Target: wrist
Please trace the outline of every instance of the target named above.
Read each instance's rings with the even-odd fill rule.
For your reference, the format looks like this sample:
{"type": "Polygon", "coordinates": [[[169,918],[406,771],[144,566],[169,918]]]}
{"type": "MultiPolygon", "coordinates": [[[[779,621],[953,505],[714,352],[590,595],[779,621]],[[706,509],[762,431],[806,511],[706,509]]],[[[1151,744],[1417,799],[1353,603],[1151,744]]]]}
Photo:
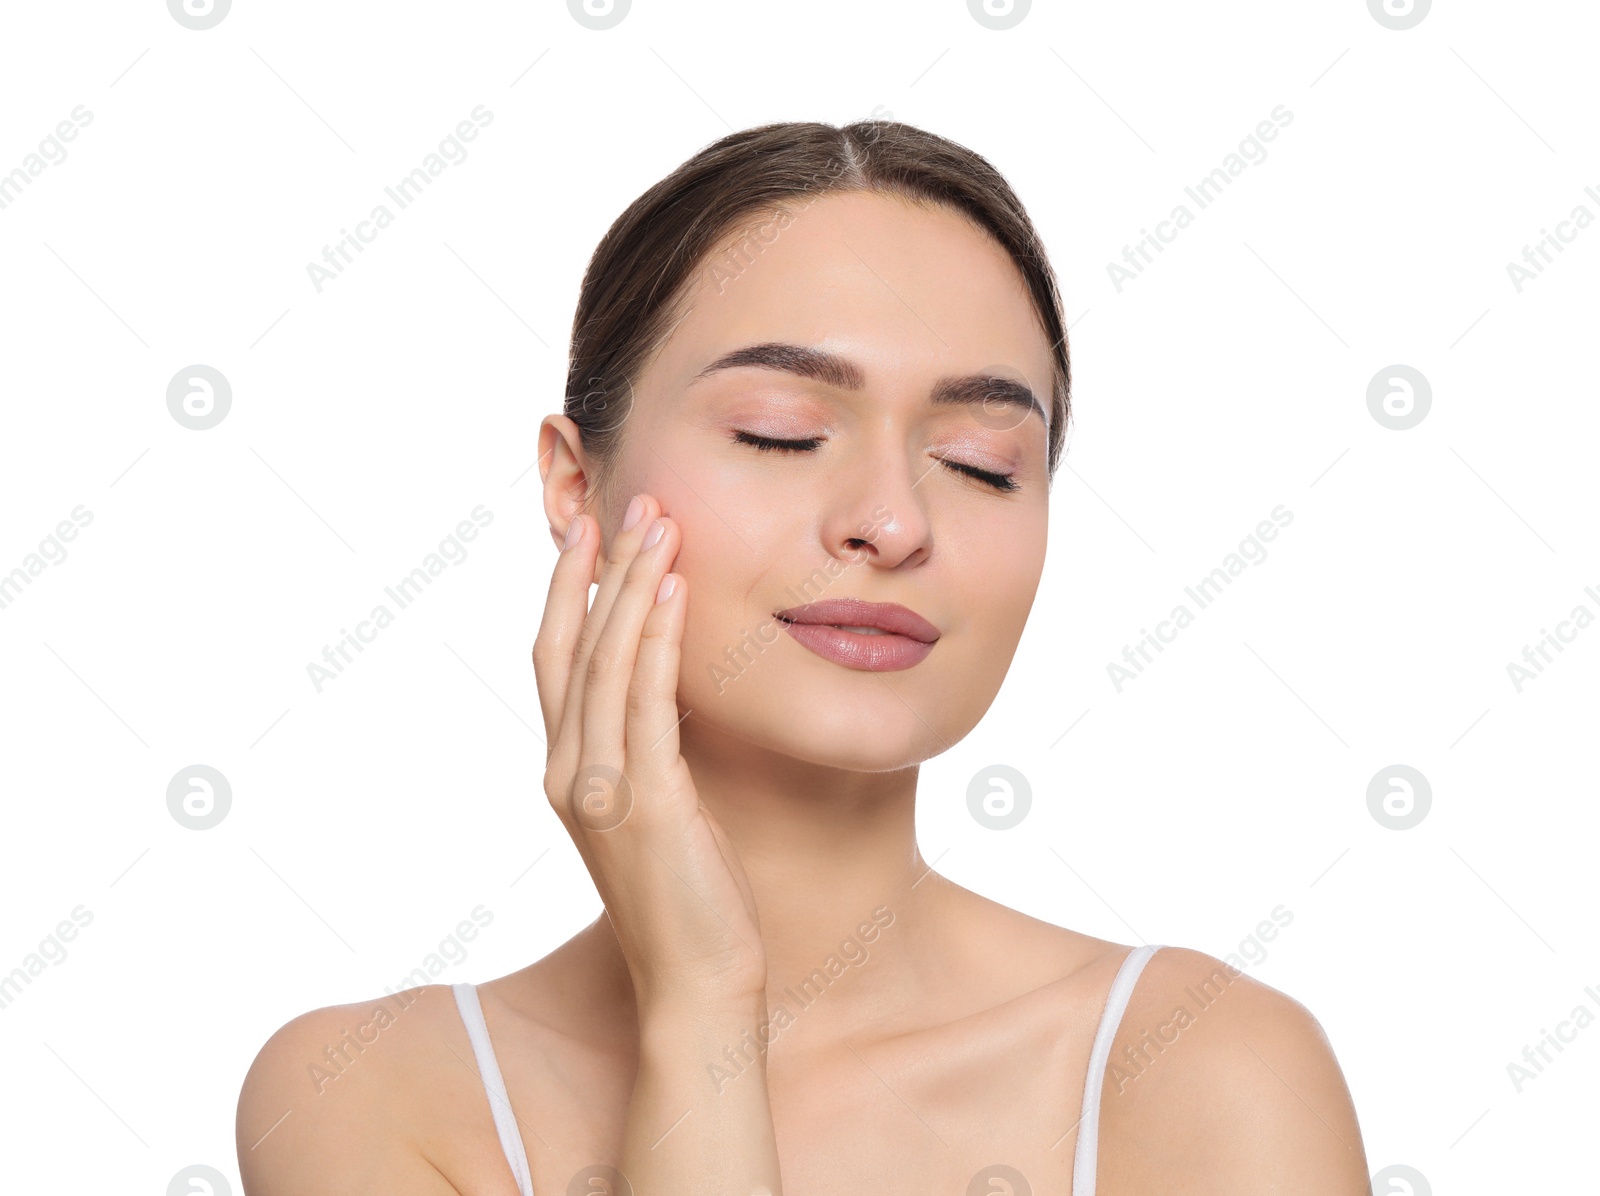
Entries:
{"type": "Polygon", "coordinates": [[[736,1079],[746,1078],[740,1089],[754,1097],[765,1090],[768,1046],[778,1030],[769,1018],[764,1000],[729,1004],[659,1007],[641,1013],[637,1084],[662,1085],[688,1095],[709,1091],[713,1095],[722,1095],[736,1079]]]}
{"type": "Polygon", "coordinates": [[[692,999],[679,996],[658,998],[641,1004],[638,1009],[638,1025],[642,1052],[671,1052],[683,1046],[702,1047],[712,1042],[731,1041],[749,1032],[752,1036],[765,1027],[768,1020],[765,993],[752,995],[720,995],[692,999]]]}
{"type": "Polygon", "coordinates": [[[655,976],[645,982],[633,976],[633,993],[641,1024],[648,1020],[686,1020],[700,1015],[713,1017],[746,1016],[753,1012],[764,1012],[766,1004],[766,977],[764,972],[759,976],[742,976],[736,980],[722,977],[710,978],[699,975],[655,976]]]}

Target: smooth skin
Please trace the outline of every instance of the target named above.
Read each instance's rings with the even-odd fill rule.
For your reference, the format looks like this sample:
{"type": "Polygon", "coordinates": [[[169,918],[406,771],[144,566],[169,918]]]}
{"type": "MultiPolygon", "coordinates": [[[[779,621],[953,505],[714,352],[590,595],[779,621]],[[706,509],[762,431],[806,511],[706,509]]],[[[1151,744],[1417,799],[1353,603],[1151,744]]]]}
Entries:
{"type": "MultiPolygon", "coordinates": [[[[1025,381],[1049,408],[1050,349],[1010,258],[963,215],[878,194],[831,194],[799,210],[736,278],[705,272],[618,414],[627,419],[619,455],[602,475],[564,414],[546,417],[539,436],[545,512],[560,552],[532,653],[547,737],[546,798],[594,878],[605,912],[544,959],[478,987],[540,1196],[594,1189],[587,1168],[618,1168],[636,1196],[705,1192],[959,1194],[995,1162],[1020,1170],[1034,1194],[1068,1193],[1090,1042],[1113,975],[1130,948],[1024,916],[948,881],[921,859],[914,832],[918,764],[963,739],[990,707],[1018,645],[1043,568],[1049,508],[1045,420],[931,403],[938,380],[999,370],[1025,381]],[[902,603],[940,628],[934,651],[910,670],[874,674],[822,659],[773,626],[772,612],[824,595],[902,603]],[[700,374],[723,353],[768,342],[825,350],[854,364],[821,378],[752,365],[700,374]],[[738,431],[811,447],[768,452],[738,440],[738,431]]],[[[1367,1193],[1367,1166],[1350,1094],[1322,1028],[1298,1002],[1197,952],[1169,946],[1145,967],[1112,1054],[1148,1062],[1107,1079],[1100,1132],[1100,1196],[1367,1193]],[[1202,1010],[1187,993],[1208,983],[1220,995],[1202,1010]]],[[[247,1196],[356,1194],[516,1196],[449,986],[437,984],[394,997],[316,1010],[289,1021],[262,1046],[239,1099],[238,1143],[247,1196]],[[372,1022],[379,1003],[395,1013],[320,1092],[307,1074],[347,1029],[372,1022]]]]}

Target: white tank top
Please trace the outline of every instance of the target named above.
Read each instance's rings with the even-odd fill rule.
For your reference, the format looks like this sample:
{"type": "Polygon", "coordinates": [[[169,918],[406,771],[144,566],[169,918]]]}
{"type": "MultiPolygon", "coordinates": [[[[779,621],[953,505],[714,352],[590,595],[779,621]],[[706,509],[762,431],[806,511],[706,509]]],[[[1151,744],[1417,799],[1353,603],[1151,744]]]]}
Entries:
{"type": "MultiPolygon", "coordinates": [[[[1159,946],[1146,945],[1130,950],[1113,979],[1093,1042],[1086,1074],[1074,1161],[1072,1196],[1095,1196],[1100,1103],[1105,1071],[1113,1041],[1139,975],[1159,946]]],[[[478,1064],[497,1134],[521,1196],[534,1196],[525,1149],[490,1039],[475,984],[457,983],[451,986],[478,1064]]]]}

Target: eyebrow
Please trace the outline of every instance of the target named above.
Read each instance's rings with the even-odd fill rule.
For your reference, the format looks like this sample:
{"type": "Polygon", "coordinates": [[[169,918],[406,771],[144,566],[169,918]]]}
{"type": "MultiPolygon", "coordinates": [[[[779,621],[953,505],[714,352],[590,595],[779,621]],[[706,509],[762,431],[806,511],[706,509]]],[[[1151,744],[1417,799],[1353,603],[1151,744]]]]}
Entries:
{"type": "MultiPolygon", "coordinates": [[[[768,342],[743,347],[724,354],[705,367],[690,381],[690,385],[717,372],[735,368],[759,368],[783,372],[818,381],[839,390],[860,391],[866,387],[865,371],[850,358],[818,348],[780,342],[768,342]]],[[[974,374],[938,379],[929,397],[934,405],[978,405],[995,404],[1018,407],[1037,414],[1048,430],[1049,420],[1030,387],[1011,379],[991,374],[974,374]]]]}

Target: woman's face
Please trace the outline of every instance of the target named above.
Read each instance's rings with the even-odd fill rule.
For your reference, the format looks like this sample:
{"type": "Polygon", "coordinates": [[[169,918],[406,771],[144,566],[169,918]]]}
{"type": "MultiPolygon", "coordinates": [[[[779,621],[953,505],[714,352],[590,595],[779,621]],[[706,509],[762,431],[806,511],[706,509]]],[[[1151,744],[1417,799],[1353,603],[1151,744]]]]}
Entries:
{"type": "MultiPolygon", "coordinates": [[[[687,745],[700,726],[801,760],[873,772],[915,764],[948,748],[975,727],[996,694],[1021,636],[1042,572],[1047,536],[1047,453],[1053,357],[1020,274],[1003,249],[959,214],[870,193],[835,193],[729,242],[744,248],[711,255],[686,299],[686,313],[638,382],[616,463],[615,494],[651,493],[682,530],[682,546],[672,570],[687,578],[688,607],[677,698],[691,714],[679,730],[687,745]],[[805,647],[774,613],[836,597],[901,605],[931,623],[939,636],[918,664],[891,670],[851,667],[805,647]],[[1000,401],[935,403],[971,375],[1021,383],[1000,401]],[[740,363],[707,369],[737,350],[780,345],[797,348],[740,363]],[[810,451],[763,450],[735,439],[735,434],[806,443],[810,451]],[[815,354],[837,357],[799,373],[780,366],[815,354]],[[1008,477],[1005,489],[953,466],[1008,477]]],[[[620,524],[621,509],[597,512],[608,538],[620,524]]]]}

